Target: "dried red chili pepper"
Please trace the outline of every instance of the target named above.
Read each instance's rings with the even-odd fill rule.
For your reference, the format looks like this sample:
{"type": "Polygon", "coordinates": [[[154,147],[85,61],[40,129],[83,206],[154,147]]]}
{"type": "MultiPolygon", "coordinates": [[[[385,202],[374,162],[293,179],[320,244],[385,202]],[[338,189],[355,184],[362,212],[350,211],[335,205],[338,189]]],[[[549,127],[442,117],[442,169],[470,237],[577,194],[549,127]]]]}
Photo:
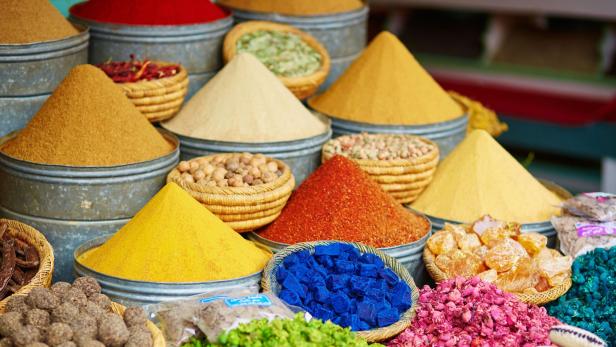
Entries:
{"type": "Polygon", "coordinates": [[[116,83],[127,83],[147,80],[147,81],[169,77],[176,75],[180,70],[180,65],[169,65],[161,66],[149,60],[145,60],[141,61],[136,59],[131,53],[129,61],[109,61],[96,65],[98,67],[109,77],[116,83]]]}
{"type": "Polygon", "coordinates": [[[359,242],[380,248],[401,245],[415,241],[424,236],[429,230],[429,223],[407,210],[381,189],[379,185],[350,160],[341,156],[335,156],[320,167],[294,192],[278,219],[258,234],[269,240],[291,244],[307,241],[328,240],[338,240],[359,242]]]}

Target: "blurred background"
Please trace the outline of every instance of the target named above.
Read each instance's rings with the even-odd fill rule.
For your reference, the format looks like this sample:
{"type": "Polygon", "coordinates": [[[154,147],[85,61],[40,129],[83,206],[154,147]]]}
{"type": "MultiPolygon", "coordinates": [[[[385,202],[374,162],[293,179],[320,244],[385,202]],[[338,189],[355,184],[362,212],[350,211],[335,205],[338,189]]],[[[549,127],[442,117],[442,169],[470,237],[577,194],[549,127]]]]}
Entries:
{"type": "MultiPolygon", "coordinates": [[[[601,191],[616,193],[616,36],[616,1],[607,0],[370,0],[370,36],[384,29],[390,30],[401,38],[418,59],[446,89],[453,90],[477,100],[495,111],[510,128],[498,138],[537,177],[558,182],[572,192],[601,191]]],[[[51,0],[66,15],[68,7],[77,0],[51,0]]]]}

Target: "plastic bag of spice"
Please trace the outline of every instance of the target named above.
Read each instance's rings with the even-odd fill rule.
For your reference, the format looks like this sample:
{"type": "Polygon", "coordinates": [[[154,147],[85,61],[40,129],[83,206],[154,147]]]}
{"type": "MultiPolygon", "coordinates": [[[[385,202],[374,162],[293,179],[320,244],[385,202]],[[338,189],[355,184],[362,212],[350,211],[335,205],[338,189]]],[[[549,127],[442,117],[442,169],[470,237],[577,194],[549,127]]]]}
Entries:
{"type": "Polygon", "coordinates": [[[593,193],[584,193],[576,196],[563,202],[562,206],[569,214],[597,221],[604,222],[612,221],[616,220],[616,195],[607,193],[595,192],[593,193]]]}
{"type": "Polygon", "coordinates": [[[211,342],[215,342],[222,333],[233,329],[242,324],[258,319],[294,318],[294,311],[271,293],[257,294],[249,290],[241,290],[239,291],[220,291],[192,297],[178,301],[164,302],[159,304],[146,306],[146,310],[160,327],[167,341],[167,346],[180,346],[192,337],[204,338],[211,342]]]}

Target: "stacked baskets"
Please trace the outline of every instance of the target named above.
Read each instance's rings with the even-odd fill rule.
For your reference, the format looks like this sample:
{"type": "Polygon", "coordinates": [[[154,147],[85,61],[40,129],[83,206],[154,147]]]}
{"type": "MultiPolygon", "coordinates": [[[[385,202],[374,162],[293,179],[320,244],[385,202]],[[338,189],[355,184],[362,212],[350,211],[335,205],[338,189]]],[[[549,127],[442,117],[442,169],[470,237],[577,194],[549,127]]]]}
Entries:
{"type": "MultiPolygon", "coordinates": [[[[142,81],[118,84],[122,89],[125,94],[133,103],[141,113],[145,115],[150,122],[157,122],[169,119],[176,115],[180,110],[188,91],[189,80],[188,75],[184,67],[180,66],[178,73],[172,76],[149,81],[142,81]]],[[[176,65],[176,64],[165,62],[153,62],[161,66],[176,65]]]]}
{"type": "Polygon", "coordinates": [[[412,321],[415,316],[419,294],[419,290],[409,272],[395,259],[372,247],[358,243],[335,241],[317,241],[311,242],[299,243],[288,247],[275,254],[274,256],[266,266],[264,270],[261,284],[264,292],[272,292],[277,295],[280,293],[280,287],[276,276],[278,267],[283,263],[285,258],[291,254],[306,250],[313,253],[316,246],[324,246],[336,243],[340,243],[350,245],[356,248],[363,254],[369,253],[374,254],[382,260],[386,267],[390,269],[404,282],[408,285],[411,290],[412,305],[408,310],[404,312],[398,321],[388,326],[381,328],[364,331],[357,331],[356,334],[370,342],[385,341],[397,335],[410,326],[412,321]]]}
{"type": "MultiPolygon", "coordinates": [[[[357,164],[374,180],[380,185],[383,190],[387,192],[399,202],[405,204],[413,202],[431,182],[439,160],[439,150],[437,145],[433,142],[424,138],[411,135],[394,135],[421,141],[432,146],[432,150],[418,157],[406,159],[381,160],[361,159],[350,158],[357,164]]],[[[323,162],[330,159],[336,154],[333,145],[334,141],[343,138],[341,137],[329,141],[323,146],[322,157],[323,162]]],[[[384,137],[393,135],[379,134],[371,136],[380,136],[384,137]]],[[[342,137],[353,136],[357,135],[345,135],[342,137]]]]}
{"type": "Polygon", "coordinates": [[[249,21],[237,25],[229,32],[225,38],[223,46],[223,56],[225,63],[230,61],[236,54],[236,43],[245,34],[257,31],[276,31],[290,33],[298,36],[308,45],[320,54],[322,58],[320,69],[306,76],[289,77],[277,76],[283,83],[298,99],[303,100],[313,95],[325,81],[329,73],[331,65],[329,54],[322,44],[309,34],[298,29],[292,26],[263,21],[249,21]]]}
{"type": "MultiPolygon", "coordinates": [[[[193,197],[237,232],[245,232],[255,230],[274,221],[280,214],[290,196],[295,184],[295,180],[288,165],[281,161],[269,158],[282,168],[280,177],[271,182],[255,186],[241,187],[216,187],[195,183],[187,182],[181,178],[181,174],[178,168],[171,171],[167,178],[167,182],[173,182],[179,185],[193,197]]],[[[228,153],[195,158],[189,162],[197,161],[201,163],[210,161],[217,157],[224,159],[234,155],[233,153],[228,153]]]]}
{"type": "Polygon", "coordinates": [[[52,247],[41,233],[35,229],[25,224],[12,220],[0,219],[0,223],[6,223],[8,226],[6,232],[12,236],[34,247],[39,255],[39,268],[36,274],[29,283],[25,285],[15,293],[5,299],[0,301],[0,313],[3,312],[9,298],[16,295],[23,296],[28,294],[34,287],[49,287],[51,284],[54,265],[54,257],[52,247]]]}

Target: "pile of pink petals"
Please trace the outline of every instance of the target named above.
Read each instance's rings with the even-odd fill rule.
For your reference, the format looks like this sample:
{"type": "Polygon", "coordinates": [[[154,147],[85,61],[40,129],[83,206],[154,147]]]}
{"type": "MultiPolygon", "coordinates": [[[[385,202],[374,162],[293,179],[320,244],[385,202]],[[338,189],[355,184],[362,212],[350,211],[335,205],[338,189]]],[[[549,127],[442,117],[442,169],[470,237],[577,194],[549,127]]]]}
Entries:
{"type": "Polygon", "coordinates": [[[548,315],[545,308],[523,303],[514,296],[499,289],[492,284],[481,281],[478,277],[468,278],[459,277],[439,283],[435,289],[426,286],[421,290],[416,315],[411,326],[391,342],[387,346],[456,346],[460,347],[471,346],[485,347],[514,346],[527,347],[552,345],[548,336],[550,328],[560,322],[556,319],[548,315]]]}

